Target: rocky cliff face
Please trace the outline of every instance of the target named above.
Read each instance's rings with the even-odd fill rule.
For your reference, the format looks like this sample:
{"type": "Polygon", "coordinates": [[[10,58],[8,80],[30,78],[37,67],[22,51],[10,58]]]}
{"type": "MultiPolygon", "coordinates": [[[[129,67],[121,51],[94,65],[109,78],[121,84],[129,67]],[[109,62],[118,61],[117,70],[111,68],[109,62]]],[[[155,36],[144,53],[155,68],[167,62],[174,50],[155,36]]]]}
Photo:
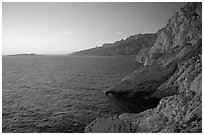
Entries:
{"type": "Polygon", "coordinates": [[[86,127],[85,131],[88,132],[202,132],[202,86],[202,30],[202,3],[189,3],[184,7],[171,18],[170,19],[165,27],[157,32],[158,37],[153,45],[154,46],[143,47],[138,54],[135,61],[143,64],[143,67],[126,77],[113,87],[106,91],[106,93],[121,93],[119,94],[131,93],[131,95],[136,95],[138,94],[150,98],[160,98],[161,100],[159,104],[156,108],[147,110],[139,114],[122,114],[118,116],[114,116],[113,118],[100,118],[94,121],[86,127]]]}
{"type": "Polygon", "coordinates": [[[138,34],[131,36],[124,40],[116,41],[115,43],[111,44],[104,44],[100,47],[93,48],[76,52],[73,54],[78,55],[92,55],[105,56],[122,55],[135,55],[142,49],[140,48],[147,47],[151,47],[155,41],[157,37],[157,35],[155,34],[138,34]]]}

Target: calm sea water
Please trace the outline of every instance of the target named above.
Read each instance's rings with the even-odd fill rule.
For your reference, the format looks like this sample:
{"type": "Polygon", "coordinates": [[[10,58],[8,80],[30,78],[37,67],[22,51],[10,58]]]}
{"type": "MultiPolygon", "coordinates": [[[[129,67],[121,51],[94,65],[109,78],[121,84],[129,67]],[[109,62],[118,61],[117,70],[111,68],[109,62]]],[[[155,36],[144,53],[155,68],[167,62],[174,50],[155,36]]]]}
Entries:
{"type": "Polygon", "coordinates": [[[2,59],[3,74],[2,81],[2,98],[3,102],[2,113],[2,128],[3,132],[84,132],[85,126],[97,117],[104,117],[125,112],[134,112],[136,110],[141,111],[137,105],[126,102],[110,97],[104,95],[103,91],[112,86],[120,80],[126,75],[138,68],[138,65],[133,62],[134,57],[93,57],[71,56],[4,56],[2,59]]]}

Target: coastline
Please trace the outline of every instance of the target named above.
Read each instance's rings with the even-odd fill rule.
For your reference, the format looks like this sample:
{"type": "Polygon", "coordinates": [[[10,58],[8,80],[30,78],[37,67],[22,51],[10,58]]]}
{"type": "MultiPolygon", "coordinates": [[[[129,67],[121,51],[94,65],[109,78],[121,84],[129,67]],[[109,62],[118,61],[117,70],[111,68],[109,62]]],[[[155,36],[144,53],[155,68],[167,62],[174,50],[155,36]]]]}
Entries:
{"type": "Polygon", "coordinates": [[[156,108],[150,109],[147,110],[138,114],[132,114],[124,113],[118,116],[114,116],[109,118],[98,118],[85,127],[85,132],[90,133],[131,133],[135,132],[144,133],[166,133],[191,132],[198,133],[202,132],[202,34],[201,30],[202,26],[201,19],[202,19],[201,15],[202,3],[188,3],[168,21],[166,26],[157,32],[158,37],[154,44],[150,49],[144,48],[141,51],[138,55],[136,61],[141,63],[145,66],[139,70],[137,70],[124,78],[109,90],[105,93],[130,93],[130,95],[135,95],[143,93],[143,97],[147,96],[150,98],[161,98],[161,100],[156,108]],[[171,65],[176,65],[175,69],[171,70],[171,65]]]}

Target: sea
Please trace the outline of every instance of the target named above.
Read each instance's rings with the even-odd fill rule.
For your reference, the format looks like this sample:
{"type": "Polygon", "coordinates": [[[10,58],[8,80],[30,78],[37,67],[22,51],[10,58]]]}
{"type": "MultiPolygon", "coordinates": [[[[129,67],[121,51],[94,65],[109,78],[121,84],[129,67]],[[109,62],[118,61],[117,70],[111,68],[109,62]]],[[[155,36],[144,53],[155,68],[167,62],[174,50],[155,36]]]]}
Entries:
{"type": "Polygon", "coordinates": [[[103,91],[112,87],[125,76],[126,76],[141,66],[133,62],[135,56],[85,56],[63,55],[44,55],[40,56],[3,56],[2,59],[2,132],[6,133],[79,133],[84,132],[85,126],[98,117],[108,117],[124,113],[137,113],[143,111],[148,108],[150,108],[149,103],[144,103],[147,101],[128,100],[128,99],[105,95],[103,91]]]}

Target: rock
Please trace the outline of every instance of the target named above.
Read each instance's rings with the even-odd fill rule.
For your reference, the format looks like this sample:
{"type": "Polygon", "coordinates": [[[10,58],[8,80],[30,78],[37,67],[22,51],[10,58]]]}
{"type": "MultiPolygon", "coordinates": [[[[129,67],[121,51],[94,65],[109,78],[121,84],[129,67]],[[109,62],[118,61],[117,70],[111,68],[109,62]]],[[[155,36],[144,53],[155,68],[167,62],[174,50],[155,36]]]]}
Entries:
{"type": "Polygon", "coordinates": [[[126,93],[136,94],[143,97],[147,96],[151,98],[162,98],[156,108],[150,109],[147,110],[138,114],[130,114],[126,113],[110,118],[99,118],[102,120],[93,122],[86,127],[86,132],[91,132],[87,129],[90,129],[95,132],[139,132],[152,133],[150,132],[159,133],[187,133],[191,132],[193,133],[202,132],[202,11],[202,3],[188,3],[168,21],[166,26],[157,32],[158,37],[152,46],[144,47],[141,49],[136,58],[136,62],[143,63],[144,66],[127,76],[113,87],[105,93],[115,93],[128,94],[126,93]],[[117,122],[117,127],[123,127],[123,131],[113,127],[117,122]],[[129,124],[134,124],[130,131],[130,126],[125,126],[129,124]]]}
{"type": "Polygon", "coordinates": [[[115,117],[111,118],[99,118],[94,121],[88,125],[85,129],[85,132],[94,133],[129,133],[134,132],[134,130],[137,125],[136,123],[132,123],[125,121],[119,119],[115,117]]]}
{"type": "Polygon", "coordinates": [[[177,67],[177,64],[175,63],[171,63],[171,64],[165,67],[163,67],[160,65],[156,65],[156,64],[149,67],[144,68],[140,68],[142,69],[136,71],[128,76],[127,76],[121,81],[117,84],[111,89],[107,90],[106,93],[127,93],[140,94],[145,97],[149,95],[156,90],[156,88],[160,86],[160,84],[166,80],[172,74],[173,74],[177,67]]]}
{"type": "MultiPolygon", "coordinates": [[[[110,118],[102,118],[99,120],[94,122],[88,126],[86,126],[90,128],[95,132],[108,132],[121,132],[113,128],[113,125],[117,123],[117,127],[121,127],[118,125],[124,126],[126,130],[122,130],[128,132],[146,132],[144,133],[151,132],[186,132],[184,131],[191,132],[200,132],[202,128],[201,122],[202,118],[202,106],[201,95],[195,95],[194,93],[194,89],[201,91],[202,91],[201,87],[197,86],[197,84],[201,84],[202,82],[201,78],[201,74],[192,82],[191,86],[192,86],[189,92],[176,95],[164,98],[161,100],[159,105],[154,109],[148,110],[139,114],[122,114],[118,117],[110,118]],[[124,122],[131,123],[135,123],[134,127],[130,130],[126,127],[124,122]],[[103,127],[103,125],[107,125],[103,127]]],[[[85,131],[88,132],[88,129],[85,131]]]]}

